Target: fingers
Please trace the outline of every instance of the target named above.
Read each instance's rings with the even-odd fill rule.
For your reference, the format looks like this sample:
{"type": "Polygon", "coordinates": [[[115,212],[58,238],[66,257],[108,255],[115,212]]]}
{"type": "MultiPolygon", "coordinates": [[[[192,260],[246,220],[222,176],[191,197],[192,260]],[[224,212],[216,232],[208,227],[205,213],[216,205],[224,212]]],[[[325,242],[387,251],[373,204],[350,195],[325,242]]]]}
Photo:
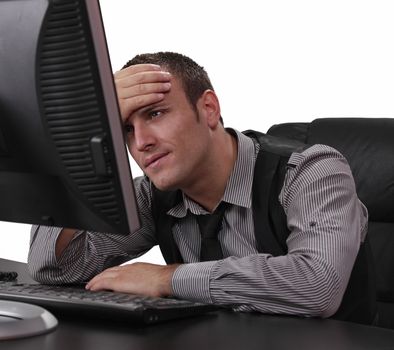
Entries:
{"type": "Polygon", "coordinates": [[[136,64],[138,65],[133,65],[125,68],[116,72],[115,75],[116,76],[120,78],[121,77],[141,72],[150,71],[160,71],[161,69],[162,68],[158,65],[154,64],[136,64]]]}
{"type": "Polygon", "coordinates": [[[115,290],[114,281],[115,283],[119,273],[119,272],[120,271],[115,268],[111,268],[104,271],[97,275],[91,280],[86,284],[85,288],[92,291],[105,290],[115,290]]]}
{"type": "Polygon", "coordinates": [[[136,72],[129,70],[127,75],[122,74],[120,77],[116,72],[114,76],[115,78],[115,82],[118,87],[122,88],[126,88],[131,86],[150,83],[159,82],[169,82],[171,75],[169,72],[163,71],[142,71],[136,72]]]}
{"type": "Polygon", "coordinates": [[[164,93],[170,90],[171,84],[168,82],[157,82],[153,83],[147,83],[132,85],[128,87],[118,88],[119,92],[118,97],[122,99],[133,98],[137,96],[144,95],[159,93],[164,93]]]}
{"type": "Polygon", "coordinates": [[[139,109],[154,103],[158,102],[164,98],[164,94],[170,90],[171,86],[171,74],[161,69],[160,66],[149,64],[143,64],[139,65],[131,66],[115,73],[114,77],[122,119],[125,122],[133,113],[139,109]]]}

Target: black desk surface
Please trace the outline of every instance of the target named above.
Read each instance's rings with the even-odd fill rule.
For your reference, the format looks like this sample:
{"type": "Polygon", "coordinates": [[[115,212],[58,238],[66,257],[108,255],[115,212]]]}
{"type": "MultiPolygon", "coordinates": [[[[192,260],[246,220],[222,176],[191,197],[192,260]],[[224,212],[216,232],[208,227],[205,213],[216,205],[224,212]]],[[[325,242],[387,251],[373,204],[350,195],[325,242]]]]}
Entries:
{"type": "MultiPolygon", "coordinates": [[[[59,319],[59,327],[51,333],[19,340],[0,341],[0,349],[12,350],[17,349],[57,350],[102,349],[116,350],[129,349],[157,350],[198,349],[228,350],[235,349],[249,350],[260,349],[278,349],[282,350],[309,349],[318,350],[333,349],[337,350],[368,349],[394,349],[394,330],[365,326],[332,320],[310,319],[253,314],[240,314],[229,312],[223,312],[213,315],[181,320],[158,325],[141,327],[125,324],[110,324],[103,321],[99,322],[87,321],[82,318],[77,320],[62,319],[61,315],[56,315],[59,319]]],[[[0,259],[0,269],[18,271],[21,281],[30,281],[23,264],[0,259]]]]}

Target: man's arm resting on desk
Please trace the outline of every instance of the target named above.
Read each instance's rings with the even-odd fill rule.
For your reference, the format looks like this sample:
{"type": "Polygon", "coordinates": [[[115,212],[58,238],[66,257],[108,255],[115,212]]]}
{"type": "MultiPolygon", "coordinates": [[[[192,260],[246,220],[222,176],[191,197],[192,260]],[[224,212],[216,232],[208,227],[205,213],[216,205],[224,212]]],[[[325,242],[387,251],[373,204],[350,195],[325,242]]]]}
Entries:
{"type": "MultiPolygon", "coordinates": [[[[147,295],[157,297],[165,297],[173,294],[171,283],[173,274],[178,265],[169,265],[165,266],[143,263],[136,263],[122,266],[118,266],[107,269],[93,278],[86,286],[87,289],[93,290],[115,290],[121,292],[126,292],[147,295]]],[[[58,260],[61,255],[77,232],[75,229],[63,228],[59,234],[55,246],[55,255],[58,260]]]]}
{"type": "Polygon", "coordinates": [[[116,265],[140,255],[151,248],[153,244],[144,233],[126,236],[113,235],[104,233],[84,231],[76,231],[70,230],[68,235],[61,236],[63,229],[57,227],[37,226],[33,226],[31,232],[31,241],[28,259],[29,274],[38,282],[51,284],[78,283],[88,281],[96,275],[109,267],[116,265]],[[59,244],[58,236],[61,240],[59,244]]]}

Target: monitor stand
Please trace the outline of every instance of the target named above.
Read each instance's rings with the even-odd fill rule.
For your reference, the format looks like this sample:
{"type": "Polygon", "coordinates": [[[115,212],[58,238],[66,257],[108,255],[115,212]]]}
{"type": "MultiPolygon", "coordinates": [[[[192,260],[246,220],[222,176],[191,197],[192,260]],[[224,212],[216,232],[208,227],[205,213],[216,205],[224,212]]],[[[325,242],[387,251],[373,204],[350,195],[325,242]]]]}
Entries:
{"type": "Polygon", "coordinates": [[[58,323],[57,319],[48,311],[41,307],[34,305],[25,303],[0,300],[0,340],[22,338],[49,332],[55,329],[58,323]]]}

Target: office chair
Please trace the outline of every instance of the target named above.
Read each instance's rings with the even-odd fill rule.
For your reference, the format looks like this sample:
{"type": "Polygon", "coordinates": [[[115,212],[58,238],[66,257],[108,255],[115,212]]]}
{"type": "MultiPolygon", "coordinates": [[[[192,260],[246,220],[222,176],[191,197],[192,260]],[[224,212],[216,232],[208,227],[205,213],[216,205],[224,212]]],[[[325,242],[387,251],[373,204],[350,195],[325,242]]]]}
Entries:
{"type": "Polygon", "coordinates": [[[372,263],[376,289],[376,302],[378,313],[376,325],[388,328],[394,328],[394,119],[382,118],[324,118],[315,120],[309,123],[289,123],[274,125],[268,130],[268,134],[296,139],[305,143],[312,144],[320,143],[334,147],[344,155],[348,161],[353,173],[359,198],[366,206],[369,212],[368,239],[372,254],[372,263]]]}

